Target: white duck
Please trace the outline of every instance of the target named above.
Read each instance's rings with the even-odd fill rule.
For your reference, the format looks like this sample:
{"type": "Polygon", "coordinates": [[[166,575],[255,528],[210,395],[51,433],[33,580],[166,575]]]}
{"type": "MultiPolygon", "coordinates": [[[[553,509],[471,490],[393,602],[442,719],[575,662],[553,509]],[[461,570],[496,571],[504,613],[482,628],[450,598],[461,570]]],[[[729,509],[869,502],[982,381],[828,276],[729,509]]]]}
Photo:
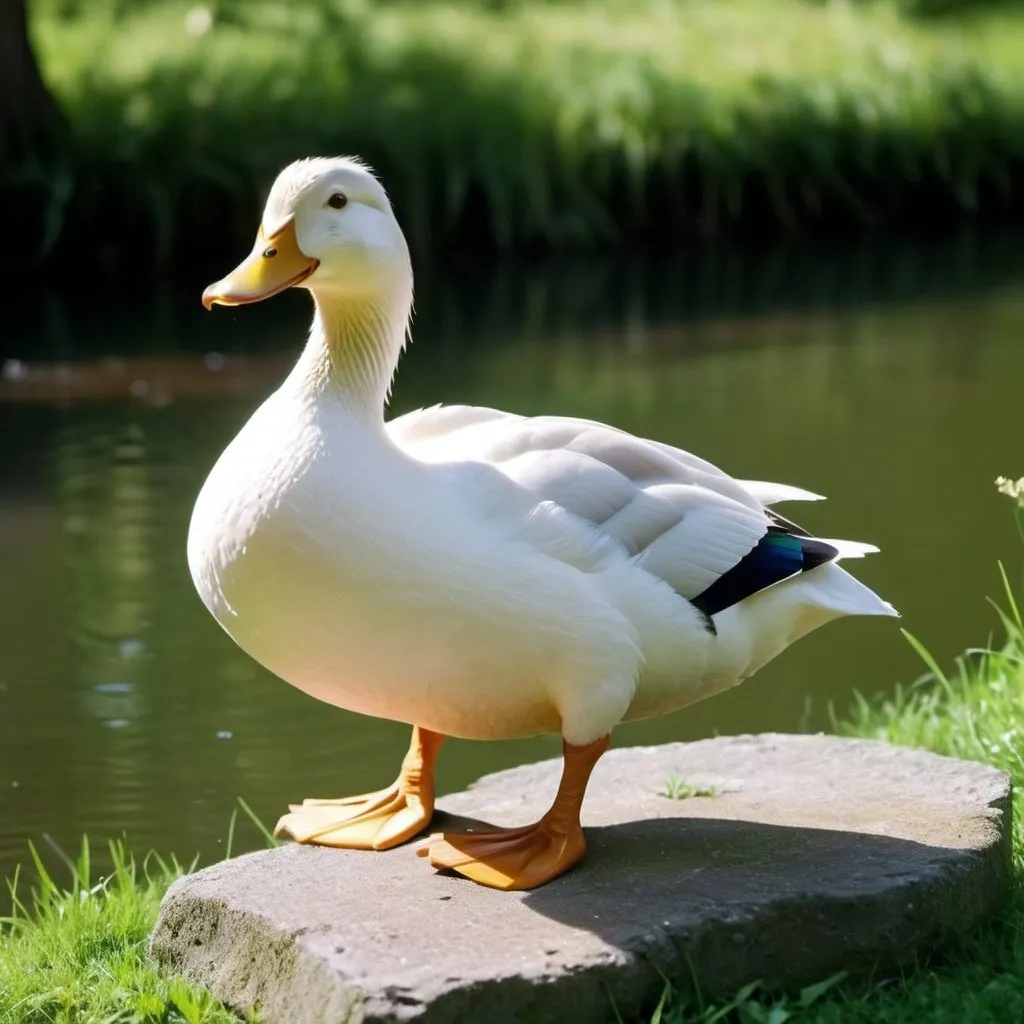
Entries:
{"type": "Polygon", "coordinates": [[[308,342],[292,372],[222,453],[197,499],[188,536],[188,562],[199,595],[220,624],[250,656],[296,687],[332,705],[413,725],[412,743],[395,784],[380,792],[339,800],[306,800],[281,819],[277,830],[301,842],[377,850],[398,845],[430,825],[434,801],[433,764],[445,735],[495,740],[558,730],[564,739],[563,779],[551,808],[536,824],[507,831],[433,836],[420,855],[486,885],[510,890],[541,885],[572,867],[585,852],[579,812],[589,776],[617,723],[666,713],[738,684],[805,633],[842,614],[895,615],[893,608],[838,566],[837,559],[876,550],[869,545],[814,539],[768,509],[776,501],[818,497],[785,485],[739,481],[684,451],[594,422],[549,416],[528,418],[484,408],[436,406],[385,422],[384,411],[390,382],[406,338],[413,288],[409,250],[383,189],[370,170],[357,160],[316,158],[296,162],[282,172],[271,189],[254,249],[240,266],[203,293],[206,307],[256,302],[297,284],[313,293],[315,314],[308,342]]]}

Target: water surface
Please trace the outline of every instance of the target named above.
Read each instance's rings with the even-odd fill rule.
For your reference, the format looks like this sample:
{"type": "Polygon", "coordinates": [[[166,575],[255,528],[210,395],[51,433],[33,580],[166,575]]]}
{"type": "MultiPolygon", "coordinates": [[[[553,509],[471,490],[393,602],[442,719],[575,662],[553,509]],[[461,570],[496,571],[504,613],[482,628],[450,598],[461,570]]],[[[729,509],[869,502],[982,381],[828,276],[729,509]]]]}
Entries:
{"type": "MultiPolygon", "coordinates": [[[[324,706],[272,677],[235,648],[198,603],[185,566],[184,541],[192,501],[215,457],[296,356],[309,314],[304,296],[290,295],[252,309],[203,313],[191,288],[126,299],[116,294],[25,296],[9,334],[0,343],[0,636],[0,872],[25,858],[26,841],[47,835],[64,848],[126,832],[135,848],[217,857],[239,795],[269,823],[297,796],[346,794],[387,784],[404,754],[407,728],[324,706]]],[[[784,510],[822,535],[874,541],[884,551],[852,568],[903,612],[905,624],[943,659],[985,641],[996,622],[984,599],[998,591],[996,559],[1019,562],[1008,506],[992,489],[995,475],[1024,473],[1020,402],[1024,377],[1024,271],[1003,256],[1023,250],[1019,238],[832,253],[796,250],[741,259],[556,263],[529,268],[422,268],[414,345],[398,377],[394,411],[445,400],[595,418],[690,449],[741,477],[783,480],[826,494],[830,501],[784,510]]],[[[648,743],[734,732],[826,727],[830,702],[841,712],[858,689],[870,694],[916,678],[921,669],[894,622],[846,619],[802,641],[741,688],[666,718],[621,728],[616,744],[648,743]]],[[[451,742],[440,759],[440,790],[459,788],[484,772],[555,753],[556,739],[500,743],[451,742]]],[[[239,827],[241,845],[259,845],[255,828],[239,827]]]]}

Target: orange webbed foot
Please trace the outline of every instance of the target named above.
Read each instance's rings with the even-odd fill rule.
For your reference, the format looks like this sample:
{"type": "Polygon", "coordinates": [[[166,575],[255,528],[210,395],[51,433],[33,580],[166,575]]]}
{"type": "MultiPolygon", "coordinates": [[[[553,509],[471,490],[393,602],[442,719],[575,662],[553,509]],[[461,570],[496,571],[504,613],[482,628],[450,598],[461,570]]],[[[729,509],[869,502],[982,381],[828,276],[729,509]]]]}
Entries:
{"type": "Polygon", "coordinates": [[[404,791],[400,782],[388,789],[365,795],[336,801],[306,800],[300,805],[291,805],[290,811],[279,819],[273,834],[290,838],[298,842],[354,849],[387,849],[410,839],[429,825],[433,812],[433,803],[425,804],[420,796],[404,791]]]}
{"type": "Polygon", "coordinates": [[[434,807],[434,763],[444,737],[415,726],[410,747],[397,780],[391,787],[371,793],[339,799],[308,799],[290,809],[276,824],[274,834],[291,838],[297,842],[352,849],[385,850],[407,841],[427,827],[432,819],[434,807]]]}
{"type": "Polygon", "coordinates": [[[587,783],[594,766],[609,744],[610,736],[605,736],[589,744],[577,746],[563,744],[564,764],[558,791],[550,810],[535,824],[515,829],[432,836],[428,843],[417,851],[419,856],[426,857],[435,868],[453,870],[480,884],[503,890],[519,890],[536,888],[563,874],[579,862],[585,853],[586,843],[580,823],[580,812],[587,783]]]}
{"type": "Polygon", "coordinates": [[[480,884],[505,891],[531,889],[548,882],[569,870],[583,857],[587,845],[580,826],[566,830],[543,820],[522,828],[500,831],[432,836],[428,844],[417,851],[419,856],[428,858],[432,867],[453,870],[480,884]]]}

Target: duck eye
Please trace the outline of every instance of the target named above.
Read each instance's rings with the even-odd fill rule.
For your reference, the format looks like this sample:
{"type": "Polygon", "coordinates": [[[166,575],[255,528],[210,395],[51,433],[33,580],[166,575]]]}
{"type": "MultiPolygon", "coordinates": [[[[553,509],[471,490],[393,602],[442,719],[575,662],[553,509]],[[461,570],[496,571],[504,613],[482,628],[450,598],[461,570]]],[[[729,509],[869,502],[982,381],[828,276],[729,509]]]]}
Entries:
{"type": "Polygon", "coordinates": [[[276,256],[278,251],[275,247],[269,247],[264,250],[262,254],[264,258],[272,258],[276,256]]]}
{"type": "Polygon", "coordinates": [[[339,210],[345,207],[348,201],[346,196],[342,193],[338,192],[331,195],[328,200],[328,204],[331,208],[339,210]]]}

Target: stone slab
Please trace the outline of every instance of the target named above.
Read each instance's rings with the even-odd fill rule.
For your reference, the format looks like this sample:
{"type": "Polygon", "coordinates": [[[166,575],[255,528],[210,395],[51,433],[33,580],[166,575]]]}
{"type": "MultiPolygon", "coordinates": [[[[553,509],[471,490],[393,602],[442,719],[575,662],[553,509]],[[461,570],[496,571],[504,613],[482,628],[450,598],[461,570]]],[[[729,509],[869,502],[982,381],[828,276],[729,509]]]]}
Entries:
{"type": "MultiPolygon", "coordinates": [[[[243,1012],[256,1005],[267,1024],[522,1022],[627,1020],[653,1007],[667,978],[685,988],[694,971],[707,991],[723,995],[758,977],[771,987],[794,988],[848,969],[855,976],[911,963],[926,948],[983,920],[1000,898],[1010,873],[1010,779],[991,767],[873,742],[822,736],[760,735],[610,751],[597,766],[583,810],[590,848],[582,865],[546,886],[526,893],[501,893],[431,869],[411,844],[382,854],[289,845],[218,864],[174,883],[164,900],[150,950],[165,968],[182,973],[243,1012]],[[664,795],[670,775],[716,795],[674,799],[664,795]]],[[[560,763],[551,760],[487,776],[465,792],[444,798],[434,828],[459,826],[459,815],[515,826],[537,818],[553,795],[560,763]]]]}

